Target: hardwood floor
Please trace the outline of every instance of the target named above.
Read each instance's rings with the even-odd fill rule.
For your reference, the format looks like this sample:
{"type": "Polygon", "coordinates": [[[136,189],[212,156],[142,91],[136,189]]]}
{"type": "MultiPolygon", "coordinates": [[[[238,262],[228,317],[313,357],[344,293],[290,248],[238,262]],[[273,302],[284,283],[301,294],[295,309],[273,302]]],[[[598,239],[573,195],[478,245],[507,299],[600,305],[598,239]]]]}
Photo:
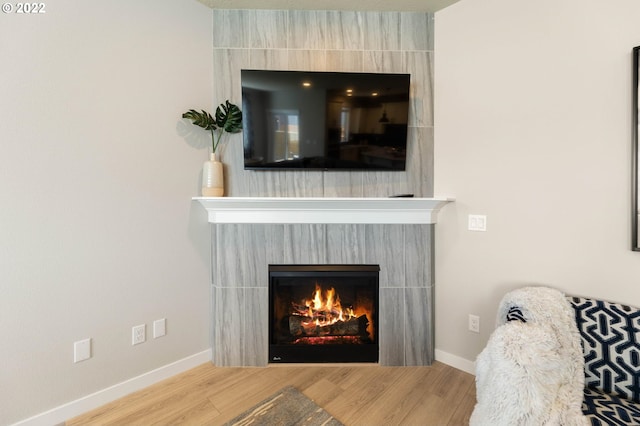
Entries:
{"type": "Polygon", "coordinates": [[[475,403],[475,387],[474,376],[435,361],[430,367],[383,367],[375,365],[342,365],[337,366],[313,365],[275,365],[264,368],[249,368],[217,367],[207,363],[65,422],[69,425],[221,425],[287,385],[292,385],[347,426],[402,425],[466,425],[475,403]]]}

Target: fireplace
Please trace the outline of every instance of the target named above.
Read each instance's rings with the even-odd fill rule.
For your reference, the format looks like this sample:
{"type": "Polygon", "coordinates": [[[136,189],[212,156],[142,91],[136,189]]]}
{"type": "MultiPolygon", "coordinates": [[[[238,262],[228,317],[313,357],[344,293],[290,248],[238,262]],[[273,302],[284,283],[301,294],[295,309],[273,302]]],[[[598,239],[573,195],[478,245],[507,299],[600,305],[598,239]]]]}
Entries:
{"type": "Polygon", "coordinates": [[[379,266],[375,265],[269,265],[269,363],[280,363],[378,362],[379,356],[378,331],[379,266]]]}

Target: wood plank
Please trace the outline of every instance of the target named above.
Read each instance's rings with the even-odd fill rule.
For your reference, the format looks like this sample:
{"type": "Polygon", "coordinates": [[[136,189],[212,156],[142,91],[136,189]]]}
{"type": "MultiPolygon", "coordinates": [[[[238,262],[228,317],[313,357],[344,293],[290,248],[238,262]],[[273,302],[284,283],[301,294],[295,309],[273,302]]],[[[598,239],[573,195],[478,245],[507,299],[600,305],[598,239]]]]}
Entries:
{"type": "Polygon", "coordinates": [[[208,363],[149,387],[68,421],[66,425],[147,425],[158,424],[221,425],[274,393],[282,387],[290,385],[295,387],[347,426],[368,425],[366,426],[415,424],[428,425],[466,425],[475,404],[474,376],[438,362],[428,367],[386,367],[368,364],[348,365],[319,364],[275,365],[264,368],[218,367],[208,363]]]}

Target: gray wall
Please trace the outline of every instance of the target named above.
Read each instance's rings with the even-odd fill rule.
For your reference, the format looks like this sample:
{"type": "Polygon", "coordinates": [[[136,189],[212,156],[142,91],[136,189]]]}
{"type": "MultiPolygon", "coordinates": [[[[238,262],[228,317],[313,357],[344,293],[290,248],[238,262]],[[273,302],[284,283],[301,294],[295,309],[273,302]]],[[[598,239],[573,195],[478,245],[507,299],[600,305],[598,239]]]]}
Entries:
{"type": "Polygon", "coordinates": [[[443,211],[436,238],[436,347],[472,362],[484,346],[493,328],[498,302],[507,290],[529,284],[551,285],[571,294],[604,298],[640,307],[640,253],[630,251],[631,215],[632,48],[640,43],[640,1],[622,0],[612,3],[602,0],[545,0],[533,2],[525,0],[464,0],[436,13],[436,193],[454,195],[457,200],[443,211]],[[469,214],[486,214],[488,230],[484,233],[466,231],[466,221],[469,214]],[[467,313],[481,315],[481,334],[467,332],[467,313]]]}
{"type": "Polygon", "coordinates": [[[209,237],[205,211],[189,198],[197,193],[205,151],[191,147],[180,133],[181,114],[191,107],[212,105],[211,10],[195,1],[58,0],[46,3],[45,15],[0,14],[0,117],[0,347],[0,424],[8,425],[209,349],[209,315],[209,237]],[[92,359],[73,364],[73,342],[92,337],[92,359]],[[131,346],[131,326],[147,323],[148,341],[141,345],[131,346]],[[149,337],[152,320],[167,318],[167,336],[155,340],[149,337]]]}
{"type": "Polygon", "coordinates": [[[408,151],[409,158],[406,172],[364,172],[360,173],[334,172],[263,172],[243,170],[242,134],[231,135],[221,154],[226,170],[226,193],[231,196],[318,196],[375,197],[403,193],[413,193],[417,196],[429,197],[433,195],[433,15],[425,13],[238,10],[213,10],[214,76],[214,103],[219,104],[228,98],[232,103],[241,104],[240,70],[244,68],[293,70],[383,72],[410,73],[412,77],[408,151]]]}

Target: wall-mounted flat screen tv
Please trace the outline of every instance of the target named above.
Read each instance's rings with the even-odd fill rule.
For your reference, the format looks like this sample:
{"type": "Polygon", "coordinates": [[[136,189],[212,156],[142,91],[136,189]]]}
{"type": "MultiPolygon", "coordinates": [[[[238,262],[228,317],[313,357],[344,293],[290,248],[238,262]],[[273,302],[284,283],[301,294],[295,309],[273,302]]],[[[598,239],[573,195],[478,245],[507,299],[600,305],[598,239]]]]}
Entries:
{"type": "Polygon", "coordinates": [[[402,171],[406,168],[410,75],[404,74],[241,70],[244,155],[245,170],[362,170],[402,171]]]}

